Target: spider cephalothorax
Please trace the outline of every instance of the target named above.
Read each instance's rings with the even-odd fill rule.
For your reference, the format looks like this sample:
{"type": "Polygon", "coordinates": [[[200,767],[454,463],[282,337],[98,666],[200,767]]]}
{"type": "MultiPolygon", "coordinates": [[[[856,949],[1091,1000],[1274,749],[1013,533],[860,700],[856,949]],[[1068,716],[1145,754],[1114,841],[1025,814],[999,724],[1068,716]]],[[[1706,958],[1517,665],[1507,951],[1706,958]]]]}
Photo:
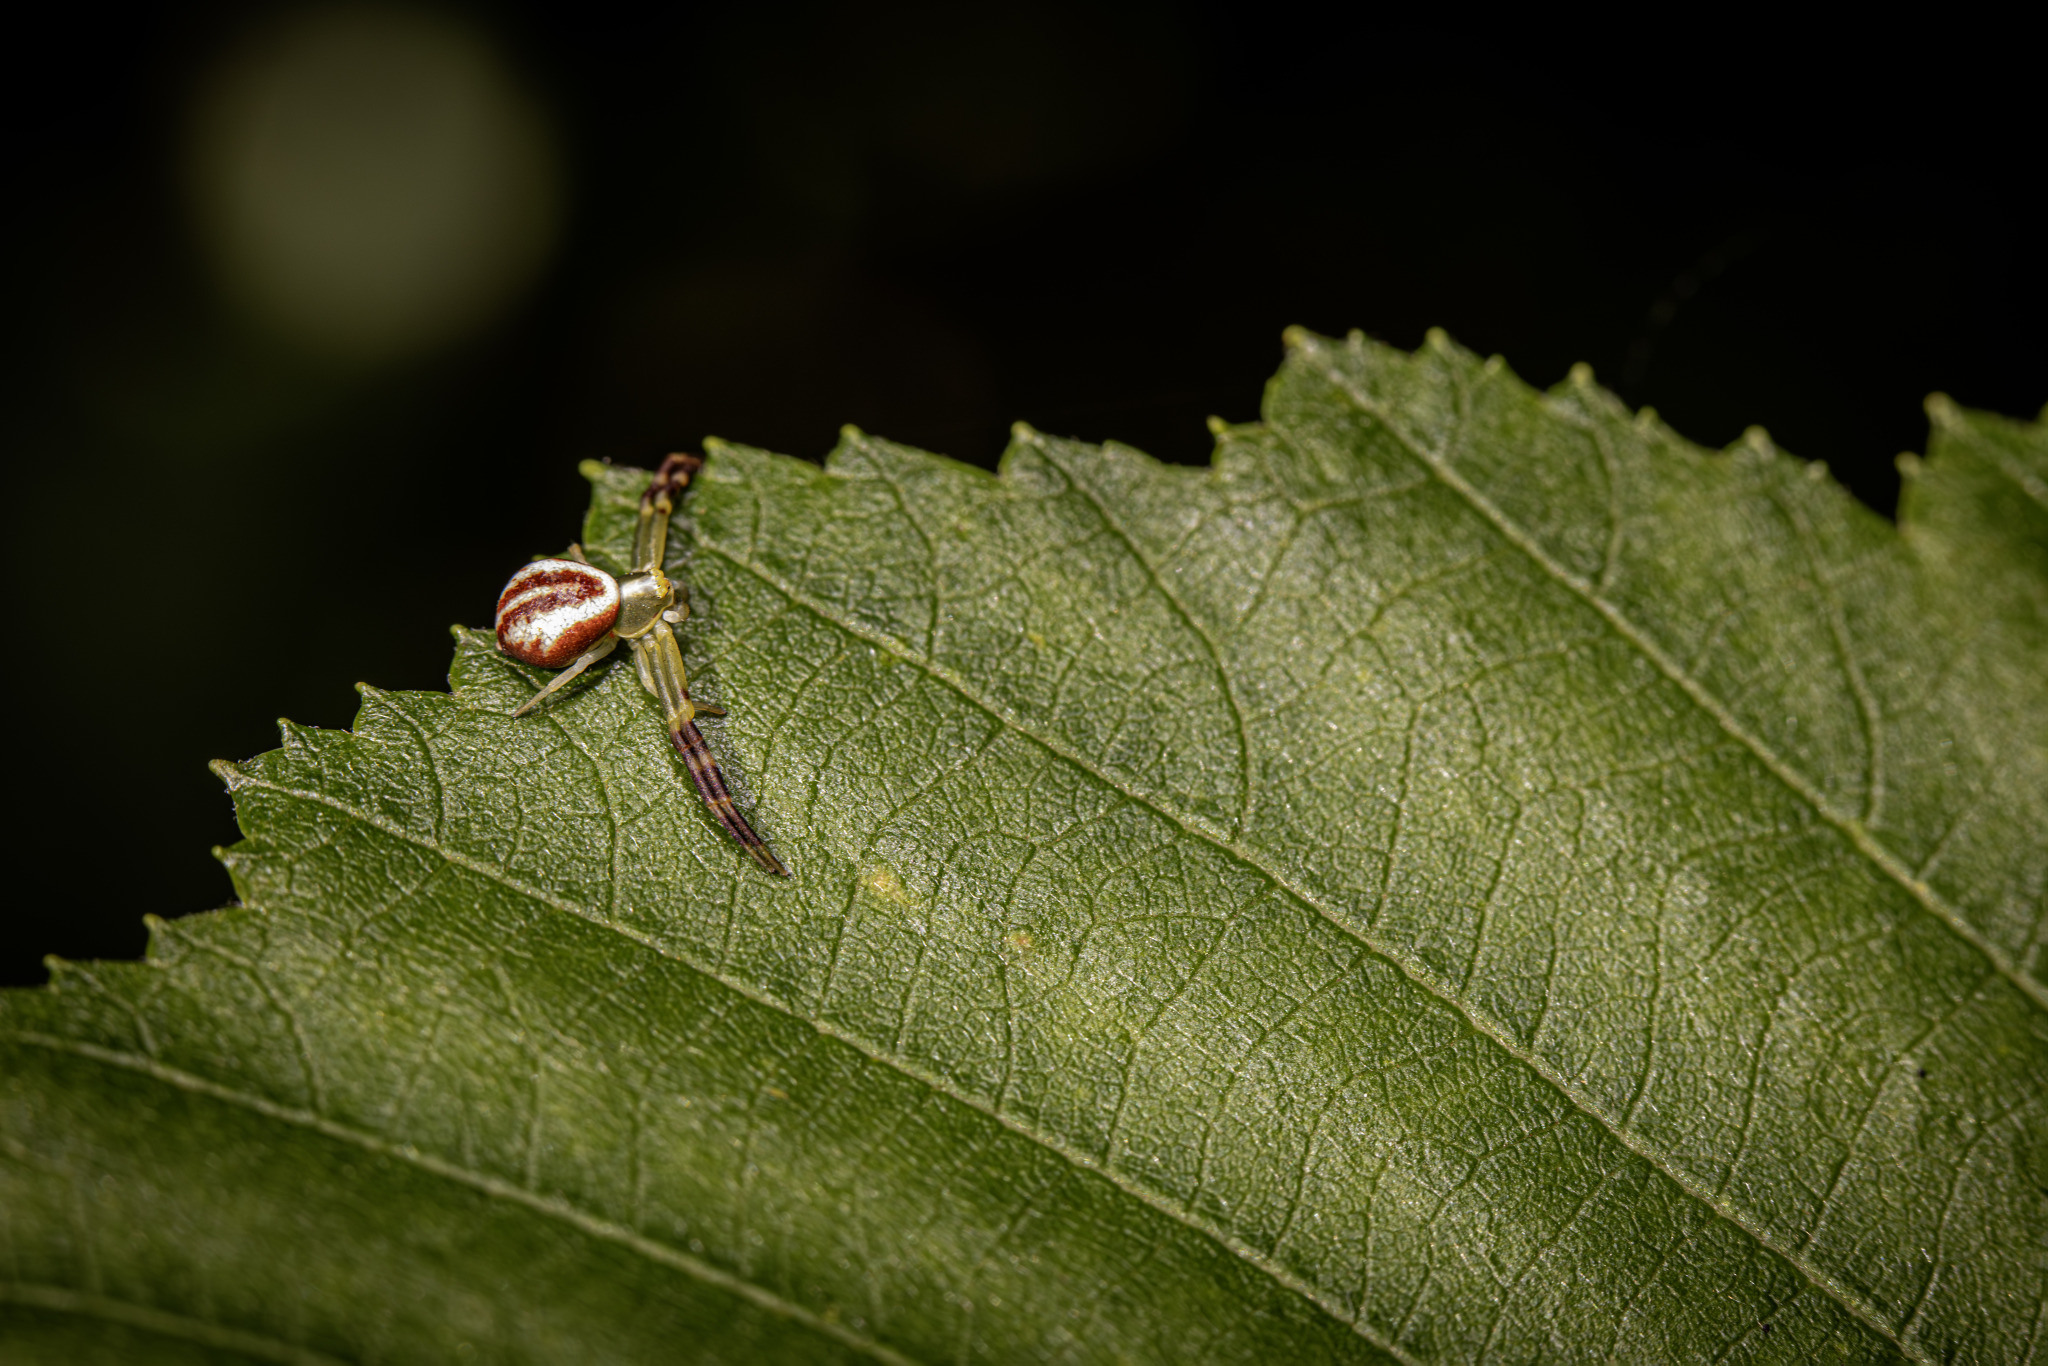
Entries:
{"type": "Polygon", "coordinates": [[[663,462],[642,498],[631,572],[619,580],[588,562],[574,545],[565,557],[537,559],[511,576],[497,604],[496,631],[499,649],[521,663],[564,671],[512,714],[524,715],[624,641],[631,647],[641,682],[664,706],[671,743],[681,755],[702,798],[722,827],[770,873],[787,877],[788,871],[735,807],[718,766],[694,722],[699,714],[723,715],[716,709],[694,704],[689,697],[682,658],[673,628],[688,616],[687,598],[661,569],[669,520],[678,497],[702,463],[701,457],[676,453],[663,462]]]}

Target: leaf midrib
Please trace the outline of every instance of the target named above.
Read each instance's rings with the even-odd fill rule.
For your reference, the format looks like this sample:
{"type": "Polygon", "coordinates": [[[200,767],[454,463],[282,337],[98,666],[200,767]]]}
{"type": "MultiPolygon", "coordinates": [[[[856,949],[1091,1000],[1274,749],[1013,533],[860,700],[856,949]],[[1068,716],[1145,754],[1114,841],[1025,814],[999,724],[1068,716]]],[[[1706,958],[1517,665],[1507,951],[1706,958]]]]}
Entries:
{"type": "MultiPolygon", "coordinates": [[[[1743,746],[1802,801],[1847,838],[1851,845],[1923,908],[1984,955],[1993,967],[2037,1007],[2048,1011],[2048,987],[2018,968],[2011,958],[1978,931],[1934,889],[1920,879],[1856,817],[1837,808],[1808,778],[1747,727],[1714,695],[1587,582],[1551,557],[1534,536],[1523,530],[1441,457],[1399,425],[1385,408],[1357,390],[1339,373],[1326,365],[1317,371],[1350,402],[1378,423],[1419,462],[1543,572],[1598,613],[1625,643],[1639,653],[1685,693],[1717,726],[1743,746]]],[[[1591,426],[1559,413],[1560,419],[1586,432],[1591,426]]]]}
{"type": "MultiPolygon", "coordinates": [[[[763,582],[828,624],[892,653],[947,686],[1005,726],[1192,835],[1220,849],[1295,897],[1336,929],[1393,966],[1428,993],[1456,1010],[1469,1027],[1557,1089],[1570,1103],[1709,1210],[1783,1261],[1920,1366],[1935,1366],[1931,1358],[1904,1343],[1870,1303],[1743,1215],[1737,1208],[1722,1203],[1703,1184],[1623,1127],[1622,1122],[1539,1058],[1522,1048],[1422,964],[1368,930],[1361,930],[1265,860],[1260,852],[1207,826],[1206,822],[1105,772],[1055,737],[1039,733],[998,703],[984,697],[951,670],[883,632],[843,619],[762,565],[709,537],[700,526],[694,534],[695,543],[763,582]]],[[[1039,1138],[1057,1151],[1131,1189],[1092,1159],[1055,1139],[1039,1138]]],[[[1009,1124],[1007,1117],[943,1084],[941,1088],[1009,1124]]],[[[1203,1228],[1242,1256],[1254,1259],[1230,1236],[1203,1228]]],[[[1130,1192],[1158,1208],[1174,1210],[1140,1189],[1130,1192]]],[[[1364,1334],[1363,1320],[1347,1320],[1339,1318],[1364,1334]]],[[[880,1052],[869,1052],[881,1062],[898,1065],[880,1052]]],[[[1301,1292],[1321,1304],[1311,1290],[1301,1292]]],[[[1274,1267],[1276,1278],[1287,1274],[1274,1267]]]]}
{"type": "MultiPolygon", "coordinates": [[[[144,1075],[191,1094],[202,1096],[351,1145],[381,1157],[402,1162],[440,1178],[568,1224],[591,1237],[626,1248],[656,1264],[689,1275],[892,1366],[921,1366],[909,1357],[766,1289],[630,1228],[602,1218],[572,1204],[359,1129],[333,1121],[317,1113],[284,1105],[138,1054],[26,1030],[6,1030],[1,1036],[19,1043],[144,1075]]],[[[306,1361],[330,1361],[311,1350],[296,1349],[306,1361]]]]}

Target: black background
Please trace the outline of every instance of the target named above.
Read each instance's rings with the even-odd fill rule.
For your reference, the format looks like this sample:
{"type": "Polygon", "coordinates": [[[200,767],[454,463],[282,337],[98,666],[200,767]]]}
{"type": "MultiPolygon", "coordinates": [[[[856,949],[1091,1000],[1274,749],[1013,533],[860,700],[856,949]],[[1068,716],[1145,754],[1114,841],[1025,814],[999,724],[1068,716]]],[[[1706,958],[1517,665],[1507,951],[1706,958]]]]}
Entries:
{"type": "Polygon", "coordinates": [[[817,459],[843,423],[992,465],[1014,419],[1093,440],[1114,436],[1181,463],[1207,460],[1206,415],[1251,419],[1289,323],[1416,346],[1431,324],[1547,386],[1576,361],[1695,440],[1720,446],[1757,423],[1889,516],[1897,451],[1924,447],[1924,394],[2029,417],[2048,399],[2037,50],[2031,38],[1923,15],[1910,32],[1790,32],[1774,17],[1646,31],[1549,11],[1527,22],[1465,13],[1429,24],[1361,7],[1342,20],[1279,5],[1002,6],[469,7],[549,108],[563,136],[571,187],[568,230],[539,285],[486,334],[409,366],[339,377],[233,320],[194,250],[176,179],[179,127],[197,72],[270,9],[236,4],[46,14],[8,43],[4,432],[9,565],[7,906],[0,916],[0,983],[41,981],[40,958],[138,955],[144,915],[204,910],[231,896],[208,847],[235,838],[230,805],[204,763],[270,748],[275,717],[346,726],[358,678],[390,689],[444,687],[449,622],[483,623],[509,569],[573,536],[585,497],[579,458],[646,463],[712,433],[817,459]]]}

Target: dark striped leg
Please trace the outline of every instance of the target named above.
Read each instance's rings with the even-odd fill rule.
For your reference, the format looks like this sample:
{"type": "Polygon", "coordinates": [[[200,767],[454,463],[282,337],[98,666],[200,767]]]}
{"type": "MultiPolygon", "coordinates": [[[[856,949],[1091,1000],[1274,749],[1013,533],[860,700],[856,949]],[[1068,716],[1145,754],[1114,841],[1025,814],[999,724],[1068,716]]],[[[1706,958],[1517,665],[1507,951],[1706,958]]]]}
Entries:
{"type": "Polygon", "coordinates": [[[702,456],[678,452],[667,457],[658,469],[643,494],[635,537],[633,570],[661,569],[669,520],[690,480],[703,465],[702,456]]]}
{"type": "Polygon", "coordinates": [[[751,854],[764,870],[776,876],[789,877],[789,871],[737,810],[717,764],[695,722],[684,722],[670,734],[672,743],[683,759],[703,801],[728,834],[751,854]]]}
{"type": "Polygon", "coordinates": [[[703,465],[703,456],[691,453],[675,453],[666,457],[655,473],[649,487],[643,495],[643,502],[651,505],[658,501],[679,502],[682,491],[703,465]]]}

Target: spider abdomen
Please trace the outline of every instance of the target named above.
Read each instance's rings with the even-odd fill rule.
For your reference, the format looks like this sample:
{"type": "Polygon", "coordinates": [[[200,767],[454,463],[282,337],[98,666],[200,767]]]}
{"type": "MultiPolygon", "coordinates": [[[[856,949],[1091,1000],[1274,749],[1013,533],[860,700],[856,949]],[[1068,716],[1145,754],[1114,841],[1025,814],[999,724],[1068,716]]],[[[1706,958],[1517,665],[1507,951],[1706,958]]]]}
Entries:
{"type": "Polygon", "coordinates": [[[498,601],[495,626],[499,649],[525,664],[550,668],[563,668],[605,636],[618,617],[621,604],[619,584],[608,574],[588,564],[564,559],[540,559],[521,568],[507,583],[498,601]]]}

